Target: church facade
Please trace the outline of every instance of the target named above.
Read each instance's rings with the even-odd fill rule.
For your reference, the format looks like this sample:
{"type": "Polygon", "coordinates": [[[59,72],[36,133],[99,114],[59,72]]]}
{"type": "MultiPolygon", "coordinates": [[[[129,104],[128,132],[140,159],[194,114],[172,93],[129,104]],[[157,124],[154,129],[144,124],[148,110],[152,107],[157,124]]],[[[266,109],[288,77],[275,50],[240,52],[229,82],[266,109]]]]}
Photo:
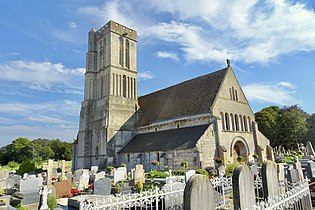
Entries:
{"type": "Polygon", "coordinates": [[[97,32],[94,28],[88,34],[88,51],[86,57],[86,65],[84,99],[81,106],[79,130],[77,138],[73,145],[73,168],[89,168],[93,165],[98,165],[102,168],[108,165],[120,165],[123,161],[130,169],[137,164],[143,164],[146,170],[150,170],[152,160],[158,160],[161,168],[166,167],[181,168],[180,161],[187,161],[190,169],[204,168],[215,165],[215,160],[221,159],[226,163],[235,161],[240,155],[246,160],[252,160],[255,153],[261,160],[272,159],[273,152],[268,139],[259,132],[254,115],[228,60],[226,68],[178,84],[141,97],[137,97],[137,65],[136,61],[137,37],[136,31],[109,20],[109,22],[97,32]]]}

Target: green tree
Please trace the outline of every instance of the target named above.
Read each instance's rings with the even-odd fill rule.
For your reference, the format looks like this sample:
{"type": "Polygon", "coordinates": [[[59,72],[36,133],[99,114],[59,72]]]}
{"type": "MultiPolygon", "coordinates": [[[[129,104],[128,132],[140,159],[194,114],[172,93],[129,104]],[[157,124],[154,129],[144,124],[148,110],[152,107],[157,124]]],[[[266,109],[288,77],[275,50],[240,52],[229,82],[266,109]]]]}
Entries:
{"type": "Polygon", "coordinates": [[[304,139],[304,143],[308,142],[306,141],[311,141],[314,146],[315,142],[315,114],[311,114],[313,115],[309,115],[306,120],[307,131],[305,136],[304,139]]]}
{"type": "Polygon", "coordinates": [[[281,145],[285,147],[286,148],[296,148],[298,142],[302,142],[305,138],[305,135],[307,131],[306,122],[306,114],[301,108],[296,105],[292,105],[294,106],[286,107],[282,108],[280,111],[277,119],[276,130],[277,145],[281,145]]]}
{"type": "Polygon", "coordinates": [[[55,154],[54,157],[55,160],[60,160],[65,159],[63,160],[70,161],[72,158],[72,143],[62,142],[58,139],[55,140],[51,140],[51,147],[55,154]]]}
{"type": "Polygon", "coordinates": [[[271,107],[267,107],[256,113],[255,114],[255,119],[258,124],[259,131],[263,134],[270,140],[271,146],[275,146],[277,141],[276,135],[277,131],[275,128],[276,126],[279,113],[280,109],[278,106],[269,106],[271,107]]]}
{"type": "Polygon", "coordinates": [[[32,159],[33,155],[33,146],[31,142],[31,141],[26,138],[21,138],[21,137],[19,138],[14,140],[11,144],[7,146],[7,154],[6,154],[9,159],[8,161],[15,161],[20,163],[24,160],[28,159],[32,159]]]}

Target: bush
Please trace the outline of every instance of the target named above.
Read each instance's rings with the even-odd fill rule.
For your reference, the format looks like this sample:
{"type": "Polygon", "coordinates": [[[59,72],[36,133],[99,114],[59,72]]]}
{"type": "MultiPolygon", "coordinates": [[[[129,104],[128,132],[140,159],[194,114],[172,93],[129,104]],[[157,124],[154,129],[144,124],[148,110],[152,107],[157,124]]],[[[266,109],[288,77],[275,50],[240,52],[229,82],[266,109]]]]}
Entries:
{"type": "Polygon", "coordinates": [[[115,193],[121,193],[122,191],[121,185],[120,184],[116,184],[115,191],[115,193]]]}
{"type": "Polygon", "coordinates": [[[239,162],[233,162],[235,163],[230,163],[226,165],[226,170],[225,175],[226,177],[230,177],[233,173],[236,167],[242,164],[239,162]]]}
{"type": "Polygon", "coordinates": [[[30,160],[27,160],[23,161],[19,167],[19,174],[22,175],[25,173],[28,173],[35,170],[36,168],[34,162],[33,164],[30,160]]]}
{"type": "Polygon", "coordinates": [[[14,161],[9,161],[11,162],[8,162],[7,166],[11,169],[18,169],[19,165],[20,164],[14,161]]]}
{"type": "Polygon", "coordinates": [[[196,170],[196,174],[200,174],[208,176],[209,173],[205,170],[201,169],[197,169],[199,170],[196,170]]]}
{"type": "Polygon", "coordinates": [[[188,162],[186,161],[181,161],[181,166],[185,169],[189,168],[188,167],[188,162]]]}
{"type": "Polygon", "coordinates": [[[174,175],[178,175],[176,176],[181,175],[185,175],[185,171],[183,170],[173,170],[172,173],[174,175]]]}
{"type": "Polygon", "coordinates": [[[56,196],[48,196],[47,203],[47,204],[50,210],[51,209],[55,209],[57,206],[57,201],[56,196]]]}
{"type": "Polygon", "coordinates": [[[28,208],[24,206],[21,205],[23,204],[18,204],[16,207],[17,210],[28,210],[28,208]]]}
{"type": "Polygon", "coordinates": [[[165,178],[169,176],[167,173],[160,171],[152,170],[148,173],[147,174],[147,178],[165,178]]]}
{"type": "Polygon", "coordinates": [[[139,192],[143,190],[143,185],[142,181],[139,181],[137,184],[137,191],[139,192]]]}

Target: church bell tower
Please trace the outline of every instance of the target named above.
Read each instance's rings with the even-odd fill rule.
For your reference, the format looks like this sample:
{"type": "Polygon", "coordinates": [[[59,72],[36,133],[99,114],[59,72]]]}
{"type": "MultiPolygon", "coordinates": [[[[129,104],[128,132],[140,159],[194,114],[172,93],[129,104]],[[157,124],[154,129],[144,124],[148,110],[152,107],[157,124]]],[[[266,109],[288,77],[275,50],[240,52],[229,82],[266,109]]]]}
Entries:
{"type": "Polygon", "coordinates": [[[88,34],[88,51],[86,55],[86,66],[84,96],[84,100],[81,106],[79,131],[77,141],[74,150],[75,168],[88,168],[93,165],[98,165],[102,167],[106,165],[113,165],[117,164],[117,153],[133,135],[134,125],[136,121],[137,101],[137,64],[136,60],[137,46],[137,35],[136,31],[112,21],[110,21],[97,31],[93,28],[88,34]]]}

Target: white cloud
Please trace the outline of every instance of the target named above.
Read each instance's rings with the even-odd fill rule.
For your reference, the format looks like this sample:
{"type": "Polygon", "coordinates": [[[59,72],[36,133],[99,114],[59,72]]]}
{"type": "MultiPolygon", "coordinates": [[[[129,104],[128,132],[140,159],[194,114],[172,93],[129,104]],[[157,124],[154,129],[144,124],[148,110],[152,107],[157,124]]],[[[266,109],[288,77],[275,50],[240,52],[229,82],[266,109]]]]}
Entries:
{"type": "Polygon", "coordinates": [[[70,29],[73,29],[77,28],[77,24],[74,22],[70,22],[69,25],[70,29]]]}
{"type": "Polygon", "coordinates": [[[140,10],[138,2],[132,1],[109,1],[100,7],[86,7],[80,9],[81,13],[92,16],[98,20],[98,22],[103,24],[110,18],[138,30],[143,38],[151,39],[156,38],[166,42],[172,42],[179,46],[187,60],[192,61],[215,61],[222,62],[225,58],[250,63],[265,63],[276,60],[278,56],[297,51],[315,51],[315,26],[314,21],[315,17],[315,13],[303,4],[284,0],[268,0],[264,1],[252,0],[225,0],[221,1],[205,0],[188,1],[184,0],[173,1],[163,0],[154,0],[141,2],[140,10]],[[156,18],[164,13],[168,14],[163,16],[163,21],[156,18]],[[141,18],[145,13],[148,18],[141,18]]]}
{"type": "Polygon", "coordinates": [[[9,144],[15,139],[21,137],[25,137],[31,140],[38,138],[56,139],[57,138],[64,141],[72,142],[72,140],[76,138],[78,130],[77,128],[71,127],[61,126],[63,125],[53,127],[39,126],[14,125],[10,125],[8,126],[0,126],[1,139],[0,143],[0,147],[9,144]]]}
{"type": "Polygon", "coordinates": [[[28,103],[0,103],[0,113],[4,113],[12,115],[26,116],[47,115],[54,116],[52,115],[74,116],[79,116],[80,105],[81,104],[75,101],[65,100],[63,101],[57,101],[42,103],[26,104],[28,103]]]}
{"type": "Polygon", "coordinates": [[[154,76],[150,71],[147,71],[143,72],[139,72],[138,75],[138,80],[149,80],[154,78],[154,76]]]}
{"type": "Polygon", "coordinates": [[[155,57],[156,56],[160,58],[167,58],[177,61],[179,61],[178,55],[176,53],[161,51],[159,51],[155,53],[155,57]]]}
{"type": "Polygon", "coordinates": [[[50,62],[38,62],[18,60],[0,64],[0,80],[17,82],[24,87],[37,90],[45,91],[60,92],[64,91],[70,93],[71,91],[77,93],[83,90],[83,77],[85,70],[84,68],[69,68],[59,63],[54,64],[50,62]]]}
{"type": "Polygon", "coordinates": [[[295,91],[293,90],[292,90],[295,86],[288,82],[280,82],[276,84],[266,83],[257,83],[245,85],[243,88],[243,90],[248,100],[253,102],[257,102],[261,104],[274,104],[284,106],[284,105],[301,104],[302,102],[301,100],[297,100],[294,96],[295,91]]]}

